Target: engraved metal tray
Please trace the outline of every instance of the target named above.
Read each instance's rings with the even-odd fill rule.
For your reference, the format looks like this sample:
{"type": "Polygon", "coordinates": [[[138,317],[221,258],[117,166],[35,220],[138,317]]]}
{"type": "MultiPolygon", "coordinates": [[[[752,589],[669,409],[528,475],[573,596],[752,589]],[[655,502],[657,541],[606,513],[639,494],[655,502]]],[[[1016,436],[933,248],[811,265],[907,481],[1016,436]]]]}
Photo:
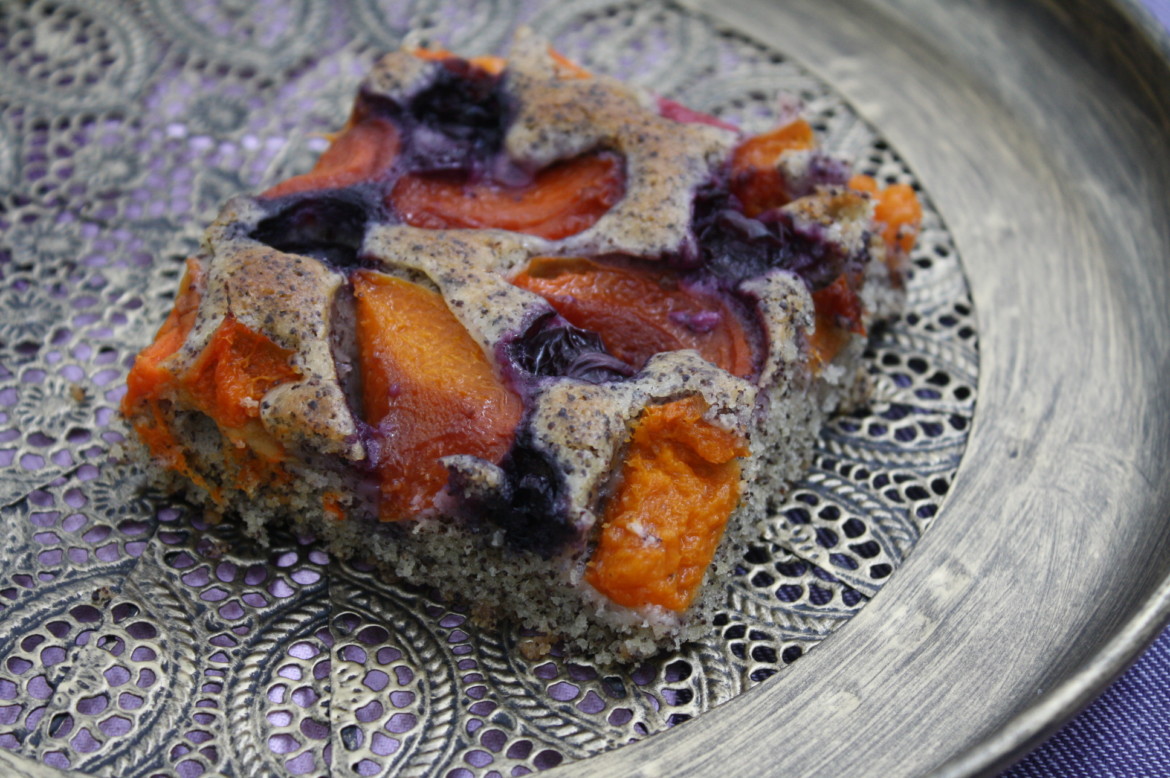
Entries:
{"type": "Polygon", "coordinates": [[[8,773],[80,772],[113,775],[519,775],[545,769],[596,774],[745,772],[905,774],[988,770],[1058,722],[1122,666],[1165,615],[1167,489],[1152,479],[1167,443],[1164,406],[1155,384],[1166,364],[1164,190],[1167,182],[1165,56],[1142,32],[1129,5],[1009,3],[943,7],[912,1],[761,4],[732,0],[697,9],[665,3],[425,1],[58,0],[0,4],[0,436],[0,766],[8,773]],[[877,333],[868,357],[876,388],[872,407],[829,424],[810,475],[783,501],[742,560],[710,639],[632,668],[600,668],[577,656],[525,660],[516,630],[479,631],[433,592],[385,585],[360,565],[334,562],[312,538],[277,537],[265,548],[171,497],[143,491],[141,473],[120,459],[116,406],[129,362],[162,320],[184,256],[221,200],[304,170],[345,117],[355,84],[374,57],[412,32],[468,54],[502,49],[520,21],[540,29],[573,59],[761,130],[781,97],[800,100],[830,147],[855,155],[865,173],[918,185],[928,208],[905,317],[877,333]]]}

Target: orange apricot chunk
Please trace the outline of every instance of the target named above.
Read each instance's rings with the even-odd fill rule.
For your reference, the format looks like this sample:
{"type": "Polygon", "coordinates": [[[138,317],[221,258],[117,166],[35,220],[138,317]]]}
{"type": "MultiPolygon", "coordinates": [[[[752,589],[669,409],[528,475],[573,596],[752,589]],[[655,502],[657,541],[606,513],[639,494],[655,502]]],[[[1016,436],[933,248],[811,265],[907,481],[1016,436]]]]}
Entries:
{"type": "Polygon", "coordinates": [[[547,52],[557,67],[558,78],[569,80],[576,80],[592,78],[592,74],[587,70],[565,56],[551,46],[548,46],[547,52]]]}
{"type": "Polygon", "coordinates": [[[321,155],[313,169],[308,173],[288,179],[263,192],[261,197],[274,198],[305,191],[346,187],[359,183],[376,179],[390,168],[399,151],[399,134],[394,125],[385,119],[369,117],[348,125],[321,155]]]}
{"type": "Polygon", "coordinates": [[[179,350],[193,327],[201,298],[202,276],[201,267],[195,259],[188,259],[185,272],[172,308],[152,343],[137,356],[127,379],[128,391],[122,401],[122,412],[128,416],[133,415],[134,409],[147,399],[157,394],[160,385],[172,377],[160,364],[179,350]]]}
{"type": "Polygon", "coordinates": [[[378,463],[381,497],[380,515],[383,522],[408,518],[432,508],[436,496],[446,484],[448,475],[439,458],[463,453],[498,463],[511,445],[523,409],[519,397],[501,382],[483,351],[436,292],[398,278],[371,271],[360,271],[353,275],[365,421],[379,429],[385,440],[378,463]]]}
{"type": "Polygon", "coordinates": [[[343,501],[343,496],[337,491],[330,490],[324,493],[322,497],[322,507],[323,513],[337,521],[342,521],[346,519],[345,505],[343,501]]]}
{"type": "Polygon", "coordinates": [[[167,422],[166,406],[173,402],[209,416],[227,440],[224,449],[225,464],[234,470],[234,486],[248,492],[261,482],[289,477],[278,464],[285,454],[280,444],[267,433],[259,421],[260,401],[273,387],[300,377],[298,371],[289,363],[292,353],[227,315],[191,366],[178,375],[165,363],[179,350],[193,326],[201,295],[202,279],[198,262],[190,260],[175,305],[153,343],[139,354],[128,378],[128,391],[122,402],[122,413],[131,419],[139,436],[154,457],[209,491],[214,500],[221,501],[220,490],[211,487],[193,468],[167,422]]]}
{"type": "Polygon", "coordinates": [[[862,321],[864,310],[864,306],[848,274],[841,274],[829,285],[812,293],[815,308],[818,315],[824,316],[835,325],[852,333],[864,335],[866,331],[862,321]]]}
{"type": "Polygon", "coordinates": [[[812,294],[815,311],[815,328],[809,340],[810,360],[814,370],[818,371],[833,360],[842,349],[850,342],[852,333],[864,335],[866,331],[863,322],[863,304],[846,275],[842,274],[831,284],[812,294]]]}
{"type": "Polygon", "coordinates": [[[740,470],[738,458],[749,455],[747,444],[739,435],[718,427],[703,419],[707,406],[700,396],[694,396],[646,409],[635,426],[616,492],[611,496],[605,510],[599,542],[587,566],[586,581],[612,601],[632,609],[654,604],[672,611],[684,611],[693,602],[740,496],[740,470]]]}
{"type": "Polygon", "coordinates": [[[260,418],[260,400],[274,387],[297,379],[300,373],[289,363],[294,351],[280,347],[268,337],[249,328],[228,314],[188,372],[183,377],[184,388],[198,408],[216,421],[222,429],[243,429],[250,421],[260,418]]]}
{"type": "Polygon", "coordinates": [[[807,121],[799,119],[769,132],[748,138],[733,151],[730,190],[740,201],[747,216],[753,217],[763,212],[786,204],[791,198],[785,188],[783,178],[777,167],[781,155],[788,151],[813,149],[816,145],[814,131],[807,121]]]}
{"type": "Polygon", "coordinates": [[[428,48],[416,47],[410,49],[409,53],[416,58],[428,61],[442,61],[456,57],[455,53],[443,48],[428,48]]]}
{"type": "Polygon", "coordinates": [[[486,55],[469,58],[468,62],[472,65],[492,75],[498,75],[503,72],[507,65],[506,59],[497,56],[486,55]]]}
{"type": "Polygon", "coordinates": [[[404,176],[394,188],[389,198],[391,206],[407,224],[428,229],[468,228],[477,229],[495,228],[530,234],[553,240],[576,234],[592,226],[623,196],[625,185],[624,169],[619,157],[610,152],[585,155],[556,163],[537,173],[533,181],[525,186],[508,187],[489,181],[470,182],[465,177],[448,174],[417,174],[404,176]]]}
{"type": "Polygon", "coordinates": [[[744,325],[723,299],[684,289],[668,273],[609,265],[583,259],[536,258],[511,283],[541,295],[567,320],[575,326],[598,333],[610,353],[639,370],[654,353],[692,348],[710,362],[736,375],[746,377],[753,373],[752,352],[744,325]]]}
{"type": "MultiPolygon", "coordinates": [[[[591,78],[592,74],[569,59],[549,45],[547,52],[557,67],[559,77],[563,79],[578,79],[591,78]]],[[[504,58],[493,56],[481,56],[471,58],[465,61],[493,75],[498,75],[506,68],[507,62],[504,58]]],[[[440,48],[432,49],[416,48],[409,51],[412,55],[420,59],[431,61],[445,61],[451,59],[460,59],[456,55],[448,50],[440,48]]]]}
{"type": "Polygon", "coordinates": [[[849,183],[849,187],[855,190],[869,193],[875,197],[875,220],[885,225],[882,234],[884,240],[891,252],[905,254],[911,251],[916,241],[921,226],[922,212],[921,204],[913,188],[905,184],[893,184],[881,190],[874,178],[861,174],[853,176],[849,183]]]}
{"type": "MultiPolygon", "coordinates": [[[[499,75],[506,67],[507,61],[500,57],[487,55],[470,58],[466,62],[492,75],[499,75]]],[[[441,48],[428,49],[424,48],[414,48],[408,52],[413,56],[421,60],[443,62],[449,60],[459,60],[462,59],[449,50],[441,48]]]]}
{"type": "Polygon", "coordinates": [[[855,191],[864,192],[876,196],[880,194],[880,188],[877,182],[873,177],[862,174],[854,174],[847,185],[855,191]]]}

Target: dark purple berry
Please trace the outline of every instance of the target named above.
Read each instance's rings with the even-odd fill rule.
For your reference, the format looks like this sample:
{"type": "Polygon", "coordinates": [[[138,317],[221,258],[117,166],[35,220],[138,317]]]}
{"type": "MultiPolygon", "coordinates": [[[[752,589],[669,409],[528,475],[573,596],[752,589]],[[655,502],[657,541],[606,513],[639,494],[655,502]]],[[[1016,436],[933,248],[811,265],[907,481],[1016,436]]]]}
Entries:
{"type": "Polygon", "coordinates": [[[402,105],[379,97],[366,96],[364,105],[367,109],[388,115],[400,129],[405,170],[415,173],[453,171],[490,174],[490,162],[502,149],[504,134],[511,116],[508,101],[501,87],[501,78],[455,57],[439,62],[432,82],[402,105]]]}
{"type": "Polygon", "coordinates": [[[634,374],[632,367],[608,353],[599,335],[594,332],[575,327],[554,312],[540,318],[507,348],[510,358],[523,372],[537,376],[565,376],[591,383],[621,380],[634,374]]]}
{"type": "Polygon", "coordinates": [[[567,519],[564,478],[550,458],[534,446],[526,435],[518,438],[500,465],[504,475],[504,483],[498,491],[472,496],[473,490],[467,489],[458,473],[453,473],[448,488],[461,502],[461,512],[471,520],[504,530],[505,542],[512,548],[536,553],[548,559],[574,537],[574,529],[567,519]]]}
{"type": "Polygon", "coordinates": [[[358,257],[367,225],[372,219],[372,210],[360,198],[348,193],[332,196],[311,195],[297,200],[259,223],[250,237],[280,251],[316,258],[339,269],[352,268],[359,265],[358,257]]]}
{"type": "Polygon", "coordinates": [[[790,214],[780,209],[769,211],[752,218],[744,215],[737,200],[727,195],[701,193],[695,204],[695,230],[698,238],[702,268],[731,285],[777,268],[796,272],[814,292],[828,285],[844,272],[860,272],[868,259],[866,251],[851,254],[839,243],[831,240],[826,230],[819,223],[797,226],[790,214]]]}

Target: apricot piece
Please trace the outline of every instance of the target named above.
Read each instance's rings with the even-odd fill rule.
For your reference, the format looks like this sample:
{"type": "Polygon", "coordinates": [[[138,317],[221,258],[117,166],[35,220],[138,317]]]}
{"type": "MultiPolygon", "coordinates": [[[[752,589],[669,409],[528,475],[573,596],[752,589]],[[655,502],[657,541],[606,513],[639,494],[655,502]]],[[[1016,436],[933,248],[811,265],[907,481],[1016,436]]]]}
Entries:
{"type": "Polygon", "coordinates": [[[748,455],[747,443],[739,436],[702,419],[707,407],[701,397],[694,396],[647,409],[635,426],[616,492],[611,496],[605,510],[599,542],[587,566],[586,581],[612,601],[632,609],[654,604],[672,611],[683,611],[692,603],[716,551],[728,519],[740,500],[740,458],[748,455]]]}
{"type": "Polygon", "coordinates": [[[880,192],[880,188],[877,182],[873,177],[862,174],[856,174],[849,180],[849,187],[855,191],[864,192],[876,197],[880,192]]]}
{"type": "Polygon", "coordinates": [[[557,67],[558,77],[567,80],[578,80],[592,78],[592,74],[587,70],[565,56],[551,46],[548,46],[547,52],[557,67]]]}
{"type": "Polygon", "coordinates": [[[416,58],[428,61],[434,61],[441,62],[456,57],[454,53],[449,50],[442,48],[431,48],[415,47],[409,49],[409,53],[416,58]]]}
{"type": "Polygon", "coordinates": [[[283,458],[283,449],[264,429],[259,420],[260,401],[266,393],[279,384],[296,379],[300,374],[289,364],[292,353],[227,315],[192,366],[177,376],[165,363],[183,345],[194,323],[201,295],[201,272],[197,261],[190,260],[175,305],[153,343],[140,353],[128,378],[128,391],[122,403],[122,412],[134,422],[135,429],[153,456],[207,490],[216,502],[222,498],[194,469],[167,423],[166,405],[177,400],[182,406],[204,413],[214,421],[227,442],[224,448],[225,463],[234,471],[234,486],[248,492],[261,482],[272,482],[289,477],[278,464],[283,458]]]}
{"type": "Polygon", "coordinates": [[[461,175],[443,174],[414,174],[405,176],[395,185],[388,203],[406,224],[429,229],[468,228],[477,229],[499,228],[555,240],[579,233],[596,223],[624,194],[625,178],[620,158],[612,153],[596,153],[556,163],[539,172],[531,183],[511,188],[489,181],[472,181],[461,175]]]}
{"type": "Polygon", "coordinates": [[[245,326],[229,314],[224,319],[199,357],[182,379],[184,388],[199,409],[214,419],[221,428],[242,429],[251,421],[259,418],[260,401],[267,392],[278,385],[296,380],[300,373],[289,363],[293,352],[279,346],[266,336],[245,326]]]}
{"type": "Polygon", "coordinates": [[[743,206],[745,214],[750,217],[783,205],[790,201],[790,195],[785,189],[783,178],[776,166],[785,151],[814,149],[816,145],[814,131],[807,121],[799,119],[772,131],[749,138],[739,145],[733,153],[730,189],[743,206]]]}
{"type": "Polygon", "coordinates": [[[809,339],[809,364],[814,374],[819,374],[849,343],[851,339],[850,331],[837,325],[830,316],[817,312],[815,316],[815,328],[809,339]]]}
{"type": "Polygon", "coordinates": [[[510,447],[522,412],[521,400],[499,380],[483,351],[448,308],[439,293],[409,282],[372,271],[359,271],[353,275],[365,421],[378,428],[384,438],[378,466],[382,499],[381,518],[386,521],[407,518],[429,509],[449,477],[439,458],[450,455],[467,454],[498,463],[510,447]]]}
{"type": "Polygon", "coordinates": [[[485,55],[481,56],[473,57],[468,60],[471,65],[480,69],[492,75],[498,75],[506,69],[507,63],[506,59],[497,56],[485,55]]]}
{"type": "Polygon", "coordinates": [[[367,117],[346,127],[320,156],[315,166],[309,173],[288,179],[263,192],[261,197],[274,198],[299,192],[346,187],[359,183],[376,179],[390,168],[399,151],[399,135],[397,129],[388,120],[372,117],[367,117]]]}
{"type": "Polygon", "coordinates": [[[721,298],[689,290],[677,283],[668,273],[602,264],[590,260],[538,258],[511,281],[516,285],[542,295],[566,319],[575,326],[598,333],[610,353],[636,368],[641,368],[650,357],[661,352],[692,348],[710,362],[736,375],[747,377],[753,373],[752,353],[742,321],[721,298]]]}
{"type": "MultiPolygon", "coordinates": [[[[578,65],[550,46],[546,50],[557,67],[560,79],[582,79],[592,77],[591,73],[578,65]]],[[[504,58],[493,56],[481,56],[468,59],[467,62],[493,75],[498,75],[506,68],[507,62],[504,58]]],[[[409,51],[412,55],[420,59],[431,61],[443,61],[460,58],[448,50],[439,48],[435,49],[416,48],[409,51]]]]}
{"type": "Polygon", "coordinates": [[[501,57],[488,55],[475,57],[464,60],[449,50],[440,48],[429,49],[425,48],[415,48],[408,51],[411,55],[419,59],[430,61],[445,62],[449,60],[458,60],[465,61],[471,65],[492,75],[499,75],[506,67],[507,61],[501,57]]]}
{"type": "Polygon", "coordinates": [[[867,175],[856,175],[849,181],[849,187],[857,191],[867,192],[875,197],[875,220],[885,225],[882,234],[884,240],[891,253],[906,254],[912,250],[921,227],[922,213],[921,205],[913,188],[905,184],[893,184],[883,189],[879,187],[876,180],[867,175]]]}
{"type": "Polygon", "coordinates": [[[198,484],[204,485],[204,481],[194,473],[167,424],[160,404],[168,389],[174,386],[176,379],[162,364],[182,346],[195,322],[202,291],[202,268],[194,258],[187,260],[186,271],[180,284],[174,305],[152,343],[137,356],[127,378],[127,392],[121,403],[121,413],[133,422],[134,428],[154,458],[185,475],[198,484]]]}
{"type": "Polygon", "coordinates": [[[337,521],[343,521],[346,517],[345,506],[342,493],[330,490],[326,492],[322,497],[322,509],[325,514],[337,521]]]}
{"type": "Polygon", "coordinates": [[[189,259],[173,307],[155,337],[154,341],[137,356],[127,379],[128,391],[122,402],[122,413],[130,417],[139,405],[148,399],[157,395],[161,384],[173,377],[160,364],[178,350],[186,339],[194,324],[201,298],[202,276],[201,267],[195,259],[189,259]]]}
{"type": "Polygon", "coordinates": [[[835,325],[852,333],[864,335],[866,331],[862,322],[864,306],[856,290],[858,282],[853,282],[847,274],[842,274],[827,286],[811,294],[817,314],[824,316],[835,325]]]}
{"type": "Polygon", "coordinates": [[[818,371],[833,360],[850,341],[852,333],[864,335],[866,331],[862,322],[864,306],[849,278],[843,273],[829,285],[812,294],[815,311],[815,328],[809,340],[810,352],[810,362],[814,371],[818,371]]]}
{"type": "Polygon", "coordinates": [[[289,363],[293,352],[279,346],[266,336],[245,326],[229,314],[225,317],[193,365],[178,378],[178,389],[188,405],[210,417],[226,439],[225,456],[236,469],[236,487],[249,492],[258,484],[277,475],[274,465],[284,459],[284,448],[264,427],[260,420],[260,402],[266,393],[277,386],[297,379],[301,374],[289,363]]]}

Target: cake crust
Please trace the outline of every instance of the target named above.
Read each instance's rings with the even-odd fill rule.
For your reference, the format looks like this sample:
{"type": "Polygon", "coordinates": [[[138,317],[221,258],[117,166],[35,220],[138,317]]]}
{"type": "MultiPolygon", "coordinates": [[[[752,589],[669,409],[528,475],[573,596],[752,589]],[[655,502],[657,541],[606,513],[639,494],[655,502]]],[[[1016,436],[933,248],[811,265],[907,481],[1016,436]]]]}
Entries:
{"type": "Polygon", "coordinates": [[[874,214],[884,192],[847,176],[847,166],[811,145],[784,147],[812,130],[750,139],[714,120],[678,121],[651,95],[571,66],[532,33],[519,33],[506,68],[435,52],[399,51],[383,57],[362,84],[350,123],[313,172],[254,197],[233,197],[209,229],[172,317],[135,366],[123,409],[156,461],[185,478],[198,498],[241,516],[255,535],[269,522],[290,522],[324,536],[339,554],[371,556],[387,573],[462,595],[480,615],[515,619],[601,658],[631,659],[677,644],[701,631],[726,575],[731,546],[752,534],[770,496],[781,492],[805,467],[824,415],[865,394],[857,366],[867,326],[896,309],[907,218],[889,241],[874,214]],[[485,458],[458,441],[481,422],[443,421],[443,399],[464,388],[440,341],[406,352],[370,333],[370,311],[408,310],[407,303],[439,317],[418,332],[462,332],[472,339],[500,391],[513,394],[524,409],[502,456],[485,458]],[[540,186],[548,169],[571,175],[619,160],[621,192],[599,213],[570,196],[574,229],[555,239],[530,231],[459,226],[477,192],[520,198],[540,186]],[[615,543],[641,543],[648,549],[681,542],[682,564],[707,566],[703,585],[680,591],[668,607],[598,583],[599,538],[608,526],[615,543]],[[452,440],[436,456],[447,482],[407,513],[389,512],[387,479],[435,462],[386,465],[403,429],[436,412],[452,440]],[[655,473],[678,459],[681,475],[664,481],[680,519],[631,515],[624,496],[636,486],[635,458],[655,473]],[[398,185],[407,178],[463,199],[425,203],[452,226],[414,226],[398,185]],[[732,491],[732,507],[714,518],[687,504],[683,483],[732,491]],[[639,444],[634,432],[651,418],[691,418],[695,429],[639,444]],[[749,366],[717,363],[704,338],[739,337],[750,351],[749,366]],[[573,296],[547,292],[541,272],[584,273],[573,296]],[[653,291],[612,314],[612,284],[653,291]],[[738,192],[763,192],[770,198],[757,214],[738,192]],[[375,287],[354,284],[358,274],[406,282],[375,287]],[[631,344],[638,361],[614,357],[615,344],[631,344]],[[701,541],[696,516],[718,532],[701,541]],[[718,438],[738,454],[719,454],[709,446],[718,438]],[[766,165],[746,164],[775,145],[766,165]],[[682,402],[698,411],[662,416],[682,402]],[[391,393],[371,403],[373,385],[391,393]]]}

